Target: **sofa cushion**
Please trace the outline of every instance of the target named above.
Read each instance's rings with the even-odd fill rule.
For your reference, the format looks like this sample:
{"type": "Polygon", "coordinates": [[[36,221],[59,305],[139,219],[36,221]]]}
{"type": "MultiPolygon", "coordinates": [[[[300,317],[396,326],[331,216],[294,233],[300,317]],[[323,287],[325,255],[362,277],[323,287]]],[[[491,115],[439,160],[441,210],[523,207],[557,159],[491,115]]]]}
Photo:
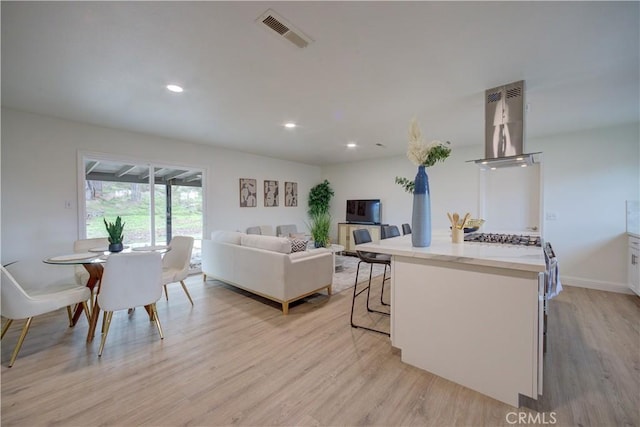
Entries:
{"type": "Polygon", "coordinates": [[[241,244],[241,236],[245,235],[245,233],[238,232],[232,231],[225,231],[219,230],[211,233],[211,240],[218,242],[225,243],[229,243],[239,245],[241,244]]]}
{"type": "Polygon", "coordinates": [[[259,234],[266,236],[275,236],[275,233],[272,226],[270,225],[261,225],[259,226],[261,233],[259,234]]]}
{"type": "Polygon", "coordinates": [[[241,245],[243,246],[256,248],[287,254],[291,253],[291,243],[289,239],[272,236],[256,235],[241,235],[241,245]]]}
{"type": "Polygon", "coordinates": [[[276,235],[280,237],[290,237],[292,233],[297,233],[297,226],[294,224],[289,224],[285,225],[278,225],[276,228],[276,235]]]}
{"type": "Polygon", "coordinates": [[[291,243],[291,253],[306,251],[308,242],[307,240],[297,239],[290,239],[291,243]]]}
{"type": "Polygon", "coordinates": [[[254,226],[252,227],[248,227],[246,230],[246,234],[255,234],[259,235],[262,234],[261,230],[259,226],[254,226]]]}

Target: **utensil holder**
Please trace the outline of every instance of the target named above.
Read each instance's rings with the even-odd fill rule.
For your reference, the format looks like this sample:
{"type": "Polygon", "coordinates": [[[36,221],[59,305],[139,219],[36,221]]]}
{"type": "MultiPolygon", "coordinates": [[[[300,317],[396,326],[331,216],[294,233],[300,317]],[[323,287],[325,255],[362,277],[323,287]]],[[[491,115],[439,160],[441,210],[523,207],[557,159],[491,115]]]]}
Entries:
{"type": "Polygon", "coordinates": [[[462,229],[457,228],[453,227],[451,231],[452,235],[452,243],[458,244],[464,242],[464,230],[462,229]]]}

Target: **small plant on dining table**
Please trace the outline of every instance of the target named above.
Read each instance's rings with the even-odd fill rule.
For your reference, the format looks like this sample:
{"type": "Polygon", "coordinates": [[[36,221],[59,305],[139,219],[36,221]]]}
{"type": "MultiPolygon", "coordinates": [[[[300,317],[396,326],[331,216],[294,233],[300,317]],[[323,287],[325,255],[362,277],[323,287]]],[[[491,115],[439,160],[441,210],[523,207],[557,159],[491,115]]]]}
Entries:
{"type": "Polygon", "coordinates": [[[103,218],[108,235],[108,241],[110,242],[109,249],[110,252],[118,252],[122,251],[123,247],[122,243],[124,235],[123,234],[123,229],[125,224],[122,220],[118,215],[115,222],[107,222],[107,220],[103,218]]]}

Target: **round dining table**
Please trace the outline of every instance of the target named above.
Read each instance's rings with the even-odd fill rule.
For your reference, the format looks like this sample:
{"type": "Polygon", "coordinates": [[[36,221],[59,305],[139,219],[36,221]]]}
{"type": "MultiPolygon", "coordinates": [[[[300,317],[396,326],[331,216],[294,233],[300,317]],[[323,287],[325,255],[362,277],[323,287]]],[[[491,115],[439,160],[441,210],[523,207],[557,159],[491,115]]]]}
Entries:
{"type": "MultiPolygon", "coordinates": [[[[91,248],[88,252],[67,254],[46,258],[42,262],[55,265],[82,265],[89,274],[86,285],[91,291],[92,298],[91,311],[89,322],[89,329],[87,337],[87,343],[93,340],[100,310],[97,301],[97,297],[93,300],[94,288],[98,286],[96,294],[99,292],[99,287],[102,277],[104,268],[103,266],[111,253],[107,247],[91,248]]],[[[151,251],[164,253],[170,250],[170,247],[166,245],[155,245],[157,246],[126,247],[121,253],[140,251],[151,251]]],[[[75,326],[81,315],[83,310],[82,305],[78,304],[74,312],[72,319],[72,326],[75,326]]],[[[150,316],[152,315],[149,309],[145,307],[150,316]]]]}

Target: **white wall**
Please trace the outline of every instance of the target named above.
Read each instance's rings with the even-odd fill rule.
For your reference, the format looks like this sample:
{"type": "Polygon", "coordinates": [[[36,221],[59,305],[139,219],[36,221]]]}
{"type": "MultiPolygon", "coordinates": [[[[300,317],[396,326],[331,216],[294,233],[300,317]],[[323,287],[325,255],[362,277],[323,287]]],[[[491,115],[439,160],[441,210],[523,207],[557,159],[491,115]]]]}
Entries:
{"type": "MultiPolygon", "coordinates": [[[[527,142],[526,152],[543,151],[544,211],[556,214],[557,220],[544,222],[544,236],[552,244],[559,259],[561,275],[566,284],[622,291],[626,291],[626,268],[625,199],[640,200],[640,179],[639,126],[634,124],[553,136],[527,142]]],[[[382,221],[391,224],[411,223],[411,196],[394,183],[395,176],[414,177],[416,169],[405,156],[386,159],[336,165],[323,168],[323,177],[329,180],[336,193],[331,210],[336,223],[344,220],[345,200],[352,198],[380,198],[383,206],[382,221]]],[[[453,147],[452,155],[445,162],[428,169],[432,198],[432,223],[434,229],[449,227],[446,211],[470,212],[476,216],[478,204],[478,171],[476,165],[464,161],[483,157],[483,147],[479,145],[475,147],[453,147]]]]}
{"type": "MultiPolygon", "coordinates": [[[[331,211],[334,220],[333,239],[337,237],[336,223],[344,220],[346,200],[352,198],[380,198],[382,202],[382,221],[393,224],[410,223],[412,198],[394,180],[395,176],[414,177],[417,169],[404,156],[329,166],[322,168],[147,135],[99,127],[2,108],[1,232],[2,264],[16,259],[41,258],[70,251],[72,243],[78,236],[77,191],[77,151],[101,152],[164,163],[181,163],[207,170],[206,236],[214,229],[244,229],[249,225],[294,223],[305,229],[307,197],[310,188],[326,177],[335,191],[331,211]],[[281,187],[280,208],[265,208],[260,194],[257,208],[239,208],[238,181],[240,177],[257,179],[260,189],[264,179],[298,182],[299,204],[298,208],[284,208],[281,187]],[[73,201],[72,209],[64,209],[64,200],[73,201]]],[[[543,151],[545,212],[556,213],[557,221],[545,221],[545,236],[553,245],[559,257],[562,278],[568,284],[615,289],[626,289],[626,269],[625,200],[640,200],[640,177],[639,128],[637,124],[558,135],[527,141],[526,151],[543,151]]],[[[480,145],[472,147],[453,147],[452,157],[428,170],[432,197],[433,228],[449,227],[446,211],[469,212],[476,216],[478,208],[478,172],[475,165],[464,161],[483,157],[483,149],[480,145]]]]}
{"type": "MultiPolygon", "coordinates": [[[[403,223],[411,223],[412,195],[405,192],[400,185],[395,183],[395,176],[405,177],[413,180],[418,169],[403,155],[389,158],[328,166],[323,168],[323,177],[329,180],[336,193],[331,205],[331,213],[336,224],[345,221],[346,199],[355,199],[380,198],[382,207],[381,222],[400,226],[403,223]]],[[[478,167],[474,164],[465,161],[482,157],[482,147],[454,147],[451,155],[445,162],[426,169],[430,187],[433,229],[450,227],[446,212],[471,213],[474,218],[478,212],[478,167]]],[[[334,226],[333,238],[337,237],[337,230],[334,226]]]]}
{"type": "Polygon", "coordinates": [[[625,200],[640,200],[640,132],[638,123],[630,125],[583,131],[528,141],[528,151],[542,151],[544,156],[544,205],[546,213],[556,213],[556,221],[544,221],[545,235],[559,257],[560,270],[566,283],[595,288],[620,288],[626,290],[627,276],[627,238],[625,227],[625,200]]]}
{"type": "Polygon", "coordinates": [[[318,167],[142,134],[100,127],[2,108],[2,191],[1,238],[3,264],[15,260],[42,258],[71,251],[73,241],[78,238],[77,185],[77,156],[79,151],[104,153],[161,163],[192,165],[206,170],[206,192],[205,237],[214,229],[243,230],[252,225],[298,224],[299,229],[305,229],[307,198],[310,188],[320,182],[321,171],[318,167]],[[256,178],[259,190],[257,208],[239,208],[239,178],[256,178]],[[265,179],[280,181],[280,206],[269,208],[263,206],[262,186],[265,179]],[[284,207],[284,181],[298,182],[298,207],[284,207]],[[64,209],[65,200],[72,201],[72,209],[64,209]]]}

